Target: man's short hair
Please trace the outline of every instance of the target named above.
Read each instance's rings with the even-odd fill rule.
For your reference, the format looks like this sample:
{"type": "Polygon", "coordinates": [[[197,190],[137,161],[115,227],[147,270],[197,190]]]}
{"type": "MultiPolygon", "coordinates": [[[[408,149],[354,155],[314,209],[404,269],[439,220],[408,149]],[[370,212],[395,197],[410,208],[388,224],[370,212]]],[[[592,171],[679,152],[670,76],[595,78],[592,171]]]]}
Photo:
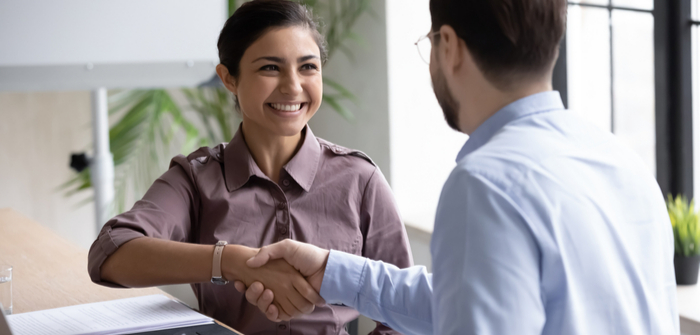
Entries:
{"type": "Polygon", "coordinates": [[[442,25],[450,25],[465,43],[476,63],[487,79],[500,88],[507,88],[512,81],[533,76],[541,76],[549,71],[558,54],[558,47],[565,31],[567,10],[567,0],[430,0],[430,7],[433,31],[438,31],[442,25]]]}

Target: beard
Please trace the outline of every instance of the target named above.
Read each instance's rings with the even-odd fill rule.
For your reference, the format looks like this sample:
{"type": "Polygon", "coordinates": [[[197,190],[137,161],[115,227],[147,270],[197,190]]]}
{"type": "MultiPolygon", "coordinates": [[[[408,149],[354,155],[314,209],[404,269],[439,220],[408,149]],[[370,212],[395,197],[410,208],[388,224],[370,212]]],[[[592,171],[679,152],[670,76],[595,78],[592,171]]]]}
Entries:
{"type": "Polygon", "coordinates": [[[453,129],[462,132],[459,128],[459,104],[450,92],[445,78],[439,68],[431,77],[433,89],[437,100],[443,112],[447,124],[453,129]]]}

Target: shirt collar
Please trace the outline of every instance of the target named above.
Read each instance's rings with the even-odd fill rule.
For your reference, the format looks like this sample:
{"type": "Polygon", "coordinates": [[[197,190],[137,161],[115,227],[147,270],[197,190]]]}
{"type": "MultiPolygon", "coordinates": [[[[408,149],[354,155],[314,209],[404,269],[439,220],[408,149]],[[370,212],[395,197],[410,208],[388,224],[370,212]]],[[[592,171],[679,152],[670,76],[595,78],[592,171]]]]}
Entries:
{"type": "MultiPolygon", "coordinates": [[[[228,191],[233,192],[241,187],[253,176],[265,179],[269,179],[260,169],[251,154],[246,143],[242,133],[241,126],[224,150],[225,179],[228,191]]],[[[308,125],[302,131],[304,135],[303,144],[289,162],[283,167],[287,172],[304,190],[308,192],[314,180],[316,174],[321,153],[320,145],[308,125]]]]}
{"type": "Polygon", "coordinates": [[[320,144],[307,124],[303,142],[304,141],[301,147],[288,163],[283,167],[292,178],[307,192],[309,191],[314,181],[318,169],[321,152],[320,144]]]}
{"type": "Polygon", "coordinates": [[[565,109],[558,91],[548,91],[531,95],[517,100],[506,106],[490,117],[473,132],[461,149],[457,156],[456,161],[458,162],[467,155],[475,151],[486,143],[501,129],[508,124],[522,117],[538,113],[556,110],[561,110],[565,109]]]}

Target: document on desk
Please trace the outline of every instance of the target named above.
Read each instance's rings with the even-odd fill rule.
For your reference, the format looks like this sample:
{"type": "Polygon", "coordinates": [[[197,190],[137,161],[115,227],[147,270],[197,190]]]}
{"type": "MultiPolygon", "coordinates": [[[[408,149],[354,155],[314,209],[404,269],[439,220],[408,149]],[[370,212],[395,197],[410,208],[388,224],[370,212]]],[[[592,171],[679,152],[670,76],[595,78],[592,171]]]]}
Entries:
{"type": "Polygon", "coordinates": [[[146,296],[79,305],[11,315],[7,317],[14,335],[36,335],[53,334],[87,335],[126,334],[176,328],[208,324],[214,323],[212,319],[197,312],[178,302],[161,295],[146,296]]]}

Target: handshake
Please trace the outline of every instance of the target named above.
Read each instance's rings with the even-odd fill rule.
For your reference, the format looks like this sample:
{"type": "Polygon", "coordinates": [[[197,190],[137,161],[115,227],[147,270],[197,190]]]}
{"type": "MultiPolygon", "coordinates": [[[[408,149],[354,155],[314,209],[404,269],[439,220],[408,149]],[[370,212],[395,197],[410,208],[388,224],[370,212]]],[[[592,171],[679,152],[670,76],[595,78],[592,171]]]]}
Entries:
{"type": "Polygon", "coordinates": [[[258,307],[266,316],[270,320],[276,322],[289,320],[299,315],[311,313],[315,307],[325,304],[325,300],[319,294],[325,271],[329,251],[312,245],[287,239],[280,242],[263,247],[255,255],[255,249],[246,248],[238,249],[242,246],[227,246],[223,258],[227,259],[226,251],[235,252],[235,257],[229,259],[242,259],[241,256],[248,257],[244,265],[239,264],[236,269],[227,269],[226,263],[236,266],[224,260],[222,267],[225,277],[233,279],[235,288],[240,292],[244,293],[248,302],[258,307]]]}

